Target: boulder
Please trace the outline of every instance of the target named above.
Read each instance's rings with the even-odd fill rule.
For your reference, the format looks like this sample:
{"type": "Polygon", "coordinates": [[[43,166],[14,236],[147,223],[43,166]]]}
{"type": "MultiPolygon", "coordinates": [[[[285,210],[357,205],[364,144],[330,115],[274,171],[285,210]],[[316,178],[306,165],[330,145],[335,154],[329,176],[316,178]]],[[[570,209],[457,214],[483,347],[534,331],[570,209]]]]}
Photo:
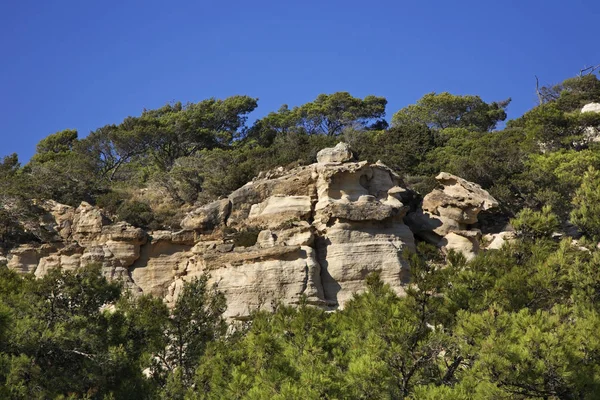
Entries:
{"type": "Polygon", "coordinates": [[[421,207],[407,216],[406,221],[416,235],[425,240],[440,247],[454,250],[463,254],[467,259],[471,259],[479,250],[480,231],[471,231],[469,227],[477,222],[479,213],[498,206],[498,202],[486,191],[478,185],[451,174],[443,172],[435,176],[441,187],[434,190],[424,197],[421,207]]]}
{"type": "Polygon", "coordinates": [[[471,260],[478,254],[480,247],[481,232],[477,230],[459,230],[448,233],[443,239],[443,249],[447,252],[451,250],[463,255],[467,261],[471,260]]]}
{"type": "Polygon", "coordinates": [[[332,148],[327,148],[323,149],[317,153],[317,162],[321,164],[338,163],[342,163],[350,161],[354,159],[354,156],[350,146],[345,143],[341,142],[332,148]]]}
{"type": "Polygon", "coordinates": [[[600,113],[600,103],[589,103],[585,105],[584,105],[581,111],[582,113],[587,112],[589,112],[600,113]]]}
{"type": "Polygon", "coordinates": [[[462,223],[469,224],[477,222],[477,215],[480,211],[487,210],[499,206],[498,202],[486,191],[478,185],[451,174],[442,172],[436,176],[436,180],[442,185],[442,188],[434,190],[426,196],[423,201],[423,210],[438,215],[445,215],[462,223]]]}
{"type": "Polygon", "coordinates": [[[181,222],[181,227],[185,230],[190,230],[209,231],[221,225],[224,225],[229,215],[231,208],[231,204],[229,199],[221,199],[199,208],[187,215],[181,222]]]}
{"type": "Polygon", "coordinates": [[[488,243],[485,248],[488,250],[498,249],[502,248],[505,244],[515,240],[516,236],[514,231],[503,231],[498,233],[486,235],[485,239],[488,243]]]}

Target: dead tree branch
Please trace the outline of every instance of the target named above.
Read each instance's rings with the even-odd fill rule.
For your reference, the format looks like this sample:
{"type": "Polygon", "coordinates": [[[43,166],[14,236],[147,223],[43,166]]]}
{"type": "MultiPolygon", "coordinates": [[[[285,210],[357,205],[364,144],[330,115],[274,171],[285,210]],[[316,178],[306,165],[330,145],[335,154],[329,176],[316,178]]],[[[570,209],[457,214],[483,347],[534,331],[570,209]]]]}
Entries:
{"type": "Polygon", "coordinates": [[[595,72],[595,70],[599,69],[600,68],[600,64],[597,65],[588,67],[584,67],[584,68],[580,70],[579,75],[578,75],[580,78],[586,75],[589,75],[595,72]]]}
{"type": "Polygon", "coordinates": [[[538,98],[539,104],[540,105],[544,104],[543,103],[543,97],[540,91],[539,86],[539,80],[537,76],[538,75],[535,75],[536,83],[536,93],[538,98]]]}

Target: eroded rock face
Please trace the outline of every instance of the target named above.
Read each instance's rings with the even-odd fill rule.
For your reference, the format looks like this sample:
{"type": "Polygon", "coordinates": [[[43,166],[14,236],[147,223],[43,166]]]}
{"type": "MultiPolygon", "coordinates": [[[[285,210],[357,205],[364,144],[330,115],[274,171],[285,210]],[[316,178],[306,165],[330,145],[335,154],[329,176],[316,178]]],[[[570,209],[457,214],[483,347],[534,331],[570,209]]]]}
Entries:
{"type": "Polygon", "coordinates": [[[350,161],[354,159],[354,156],[350,146],[344,143],[340,142],[335,147],[331,148],[327,148],[323,149],[317,153],[317,162],[325,164],[330,163],[342,163],[350,161]]]}
{"type": "Polygon", "coordinates": [[[186,275],[179,277],[173,283],[167,295],[175,299],[183,282],[206,271],[210,273],[210,281],[217,285],[218,289],[224,293],[228,301],[228,307],[225,317],[243,319],[252,311],[259,308],[270,309],[278,302],[293,304],[299,302],[302,296],[306,296],[307,302],[318,305],[325,305],[320,280],[320,266],[316,258],[315,250],[311,246],[288,245],[276,245],[271,247],[239,249],[224,253],[214,249],[194,249],[193,261],[187,267],[186,275]]]}
{"type": "Polygon", "coordinates": [[[470,225],[475,224],[479,213],[498,206],[498,202],[487,192],[478,185],[451,174],[442,172],[436,178],[440,185],[440,188],[435,189],[424,197],[421,208],[407,216],[407,222],[414,233],[423,239],[447,250],[453,250],[463,254],[467,259],[471,259],[478,253],[481,234],[478,230],[470,229],[470,225]]]}
{"type": "Polygon", "coordinates": [[[13,249],[8,253],[7,262],[7,267],[20,273],[29,273],[35,271],[39,263],[41,256],[41,249],[37,246],[29,244],[24,244],[13,249]]]}
{"type": "Polygon", "coordinates": [[[262,173],[255,179],[224,198],[198,208],[183,218],[181,232],[159,231],[147,232],[123,222],[113,223],[97,208],[85,203],[75,208],[52,202],[43,203],[48,213],[43,222],[54,237],[52,243],[41,245],[23,245],[6,254],[6,263],[13,269],[42,276],[51,268],[76,269],[88,263],[100,263],[104,274],[111,279],[121,279],[135,292],[156,295],[173,305],[185,282],[204,273],[210,273],[210,280],[225,294],[228,304],[226,317],[244,319],[257,308],[270,309],[277,303],[296,304],[303,298],[312,304],[331,309],[342,307],[355,293],[365,289],[365,276],[375,272],[398,293],[403,294],[410,275],[406,252],[415,250],[414,230],[421,238],[431,237],[442,248],[458,250],[470,258],[477,253],[480,234],[468,227],[477,221],[478,212],[496,206],[497,202],[480,187],[453,175],[442,173],[437,177],[441,186],[424,198],[422,208],[407,215],[414,193],[407,189],[399,176],[382,163],[356,162],[350,148],[342,143],[318,153],[318,163],[286,171],[282,168],[262,173]]]}
{"type": "Polygon", "coordinates": [[[268,198],[263,202],[252,205],[248,217],[249,222],[256,225],[272,227],[277,227],[283,222],[288,221],[303,220],[310,219],[312,212],[312,201],[311,196],[295,196],[275,195],[268,198]]]}
{"type": "MultiPolygon", "coordinates": [[[[587,126],[584,130],[583,141],[578,145],[583,145],[587,143],[594,142],[600,142],[600,126],[587,126]]],[[[581,113],[600,113],[600,103],[588,103],[581,109],[581,113]]]]}
{"type": "MultiPolygon", "coordinates": [[[[166,293],[168,302],[175,299],[184,282],[206,271],[210,273],[211,279],[228,298],[228,317],[243,318],[256,307],[268,308],[279,301],[292,305],[305,296],[310,303],[332,308],[341,307],[354,293],[364,289],[365,277],[372,272],[379,271],[383,280],[401,294],[410,274],[404,253],[415,248],[413,234],[403,221],[407,208],[402,202],[409,194],[399,176],[382,164],[350,161],[353,156],[347,145],[340,145],[335,148],[324,150],[319,158],[319,163],[286,171],[278,170],[261,174],[258,178],[232,193],[229,197],[196,210],[184,219],[183,226],[203,236],[187,256],[189,261],[184,272],[178,276],[170,269],[173,280],[166,293]],[[193,219],[209,214],[206,210],[222,209],[229,203],[229,215],[219,219],[220,225],[212,224],[213,231],[208,233],[202,223],[187,223],[193,219]],[[242,246],[230,244],[226,233],[232,231],[242,235],[250,231],[256,232],[255,241],[242,246]],[[223,232],[222,236],[215,237],[215,232],[223,232]]],[[[143,291],[155,290],[153,286],[146,286],[136,275],[137,269],[131,275],[143,291]]],[[[237,242],[234,233],[232,241],[237,242]]]]}
{"type": "Polygon", "coordinates": [[[55,240],[59,241],[62,240],[66,240],[70,238],[72,233],[72,225],[75,213],[75,209],[73,207],[59,203],[55,201],[50,200],[42,203],[41,207],[49,213],[43,218],[43,219],[46,224],[46,230],[54,233],[55,240]]]}
{"type": "Polygon", "coordinates": [[[23,273],[33,273],[38,277],[45,275],[50,268],[61,268],[65,270],[76,270],[82,266],[94,263],[101,265],[103,274],[110,279],[121,279],[131,286],[132,284],[128,269],[140,255],[140,248],[146,241],[147,234],[142,230],[124,222],[112,224],[100,209],[84,202],[77,209],[51,201],[41,203],[41,207],[47,211],[41,222],[51,238],[50,243],[39,245],[23,245],[11,250],[8,254],[8,267],[23,273]]]}
{"type": "Polygon", "coordinates": [[[181,221],[181,227],[187,230],[210,231],[217,227],[225,223],[230,212],[231,206],[229,199],[223,199],[199,208],[190,213],[181,221]]]}
{"type": "Polygon", "coordinates": [[[318,259],[322,268],[321,278],[325,300],[333,304],[343,305],[355,292],[359,292],[363,289],[366,276],[373,272],[379,272],[383,282],[389,284],[397,293],[402,294],[409,278],[409,270],[405,255],[405,250],[414,251],[414,241],[413,234],[407,226],[398,221],[389,220],[384,223],[377,221],[357,221],[337,220],[317,241],[318,259]]]}

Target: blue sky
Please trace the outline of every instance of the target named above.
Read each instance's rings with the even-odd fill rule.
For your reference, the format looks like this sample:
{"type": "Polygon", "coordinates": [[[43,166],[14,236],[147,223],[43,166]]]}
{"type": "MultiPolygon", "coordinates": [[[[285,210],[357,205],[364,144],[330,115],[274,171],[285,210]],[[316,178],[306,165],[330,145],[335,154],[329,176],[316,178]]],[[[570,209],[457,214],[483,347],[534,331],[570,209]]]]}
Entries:
{"type": "Polygon", "coordinates": [[[513,97],[508,118],[516,118],[535,104],[535,74],[545,83],[555,83],[575,74],[584,66],[600,63],[599,2],[591,0],[451,1],[356,1],[352,0],[290,1],[80,1],[0,0],[0,156],[16,152],[24,162],[33,154],[37,141],[52,133],[67,128],[78,129],[81,138],[102,125],[121,122],[127,115],[139,115],[143,108],[156,108],[170,101],[196,102],[209,97],[222,98],[239,93],[259,98],[259,108],[251,115],[252,120],[279,108],[280,104],[299,105],[312,100],[319,94],[346,90],[355,96],[378,95],[388,98],[387,117],[431,91],[480,95],[486,102],[513,97]]]}

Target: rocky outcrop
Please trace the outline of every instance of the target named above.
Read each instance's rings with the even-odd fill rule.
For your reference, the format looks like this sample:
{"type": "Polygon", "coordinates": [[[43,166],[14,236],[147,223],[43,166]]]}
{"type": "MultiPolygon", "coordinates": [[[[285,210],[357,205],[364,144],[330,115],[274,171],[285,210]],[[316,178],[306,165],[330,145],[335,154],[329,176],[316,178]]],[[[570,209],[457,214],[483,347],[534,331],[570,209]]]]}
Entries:
{"type": "Polygon", "coordinates": [[[206,206],[198,208],[194,212],[190,213],[181,221],[181,227],[187,230],[210,231],[219,226],[225,224],[226,220],[229,215],[231,206],[229,199],[224,199],[212,203],[206,206]]]}
{"type": "Polygon", "coordinates": [[[589,103],[585,105],[584,106],[581,111],[582,113],[587,112],[589,112],[600,113],[600,103],[589,103]]]}
{"type": "Polygon", "coordinates": [[[515,239],[516,235],[514,231],[503,231],[498,233],[485,235],[484,238],[487,243],[485,247],[488,250],[493,250],[502,248],[505,244],[509,243],[515,239]]]}
{"type": "Polygon", "coordinates": [[[333,163],[342,163],[353,160],[354,156],[350,146],[344,143],[340,142],[335,147],[331,148],[327,148],[323,149],[317,153],[317,162],[322,164],[333,163]]]}
{"type": "MultiPolygon", "coordinates": [[[[600,126],[587,126],[584,130],[584,135],[583,142],[578,145],[594,142],[600,142],[600,129],[599,131],[600,126]]],[[[600,103],[588,103],[581,109],[581,113],[596,113],[596,114],[600,113],[600,103]]]]}
{"type": "Polygon", "coordinates": [[[407,223],[415,234],[421,238],[447,250],[453,250],[461,253],[468,259],[472,258],[479,252],[479,242],[481,238],[481,232],[476,229],[471,229],[471,225],[477,223],[477,216],[481,212],[498,206],[498,202],[486,191],[479,186],[454,175],[442,172],[435,178],[441,186],[424,197],[421,208],[407,217],[407,223]]]}
{"type": "Polygon", "coordinates": [[[29,244],[24,244],[13,249],[8,253],[6,266],[11,269],[21,273],[29,273],[35,271],[40,261],[42,251],[42,248],[38,246],[29,244]]]}
{"type": "Polygon", "coordinates": [[[100,209],[84,202],[79,207],[75,208],[57,203],[53,201],[48,201],[39,205],[48,213],[42,217],[42,225],[52,239],[48,243],[41,245],[22,245],[8,252],[8,267],[23,273],[31,272],[39,277],[44,275],[50,268],[62,268],[66,270],[74,270],[84,265],[95,263],[101,265],[103,274],[110,279],[119,279],[125,281],[130,287],[133,283],[130,278],[128,268],[139,258],[141,246],[146,242],[147,234],[142,230],[124,222],[112,223],[100,209]]]}
{"type": "Polygon", "coordinates": [[[331,309],[342,307],[354,294],[364,289],[366,276],[375,271],[399,294],[403,294],[410,275],[406,253],[415,250],[415,237],[428,240],[446,249],[453,249],[471,257],[478,251],[480,232],[472,228],[480,211],[496,206],[497,202],[480,187],[453,175],[442,173],[437,178],[441,186],[425,197],[420,207],[414,208],[415,193],[407,189],[399,176],[380,162],[354,161],[354,155],[347,145],[340,143],[336,147],[318,152],[318,163],[287,170],[280,168],[262,173],[255,179],[224,198],[193,210],[181,221],[182,231],[145,231],[122,222],[112,222],[101,210],[86,203],[75,208],[52,202],[44,202],[44,225],[54,239],[43,245],[26,245],[13,249],[5,259],[9,267],[24,273],[32,272],[41,277],[51,268],[75,269],[89,263],[99,263],[106,277],[123,280],[132,291],[163,297],[167,303],[174,303],[185,282],[204,273],[210,273],[210,279],[225,295],[228,302],[226,317],[244,319],[257,308],[270,309],[277,303],[294,304],[304,299],[312,304],[331,309]]]}
{"type": "Polygon", "coordinates": [[[356,292],[364,288],[365,275],[378,270],[385,281],[401,294],[409,276],[408,266],[403,252],[414,250],[414,237],[403,221],[407,208],[402,202],[409,192],[395,173],[380,163],[354,162],[352,153],[347,145],[341,144],[334,148],[322,150],[318,157],[319,163],[286,171],[278,170],[266,173],[234,192],[227,198],[200,208],[190,213],[184,220],[184,227],[194,230],[209,241],[199,240],[191,251],[185,273],[175,278],[168,291],[167,298],[174,300],[184,281],[205,271],[209,271],[213,282],[224,292],[229,301],[228,316],[243,318],[252,309],[258,307],[268,308],[280,301],[293,305],[304,297],[311,303],[333,308],[340,307],[356,292]],[[253,242],[240,245],[224,246],[249,232],[256,232],[253,242]],[[217,215],[206,210],[224,209],[229,206],[229,214],[223,218],[204,218],[205,215],[217,215]],[[210,233],[204,229],[208,219],[213,229],[210,233]]]}

